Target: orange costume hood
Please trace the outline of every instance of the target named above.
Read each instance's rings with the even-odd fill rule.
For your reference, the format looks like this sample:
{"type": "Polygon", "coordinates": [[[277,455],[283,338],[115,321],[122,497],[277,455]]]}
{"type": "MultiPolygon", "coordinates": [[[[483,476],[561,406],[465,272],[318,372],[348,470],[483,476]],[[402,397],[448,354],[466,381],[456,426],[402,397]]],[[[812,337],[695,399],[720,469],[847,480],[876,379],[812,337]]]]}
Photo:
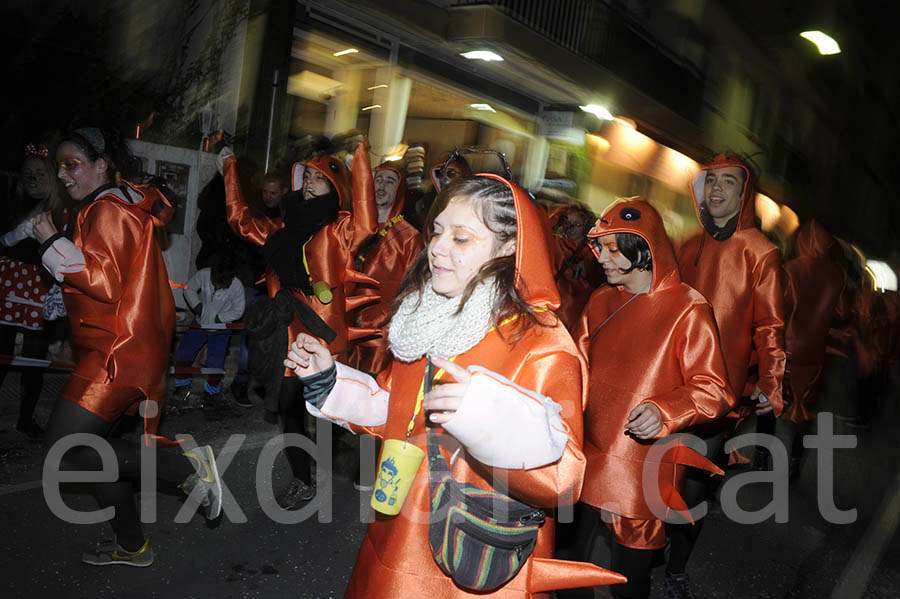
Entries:
{"type": "Polygon", "coordinates": [[[591,239],[606,235],[618,233],[631,233],[639,236],[645,240],[650,248],[652,259],[652,276],[650,294],[678,285],[681,281],[673,247],[658,212],[642,197],[637,196],[618,200],[609,206],[587,235],[591,239]]]}
{"type": "MultiPolygon", "coordinates": [[[[625,232],[639,236],[649,245],[652,261],[651,283],[647,292],[635,294],[606,285],[595,290],[572,336],[590,362],[589,402],[585,416],[585,451],[588,461],[581,501],[630,519],[653,520],[661,510],[683,512],[688,508],[678,492],[686,465],[722,475],[722,471],[702,456],[673,440],[657,458],[651,457],[652,442],[640,441],[623,434],[630,412],[642,403],[651,403],[658,408],[664,425],[655,438],[659,439],[727,413],[735,403],[728,384],[727,372],[711,306],[701,294],[682,282],[672,245],[659,214],[645,198],[635,197],[615,201],[605,211],[588,234],[589,239],[625,232]],[[658,499],[644,492],[642,473],[646,460],[658,460],[658,499]],[[616,348],[611,360],[609,349],[616,348]]],[[[649,549],[665,546],[664,533],[658,524],[652,539],[627,539],[631,546],[649,549]]]]}
{"type": "Polygon", "coordinates": [[[551,237],[546,218],[540,209],[525,190],[501,176],[493,173],[481,173],[476,176],[496,179],[504,183],[509,187],[513,195],[515,203],[517,223],[515,282],[516,289],[522,299],[531,306],[553,310],[559,309],[560,297],[554,277],[554,268],[549,252],[551,237]]]}
{"type": "Polygon", "coordinates": [[[436,193],[439,193],[441,189],[440,172],[446,163],[446,169],[455,169],[458,174],[450,178],[452,179],[458,176],[468,176],[472,174],[472,170],[469,164],[464,158],[460,157],[449,162],[446,162],[450,155],[449,153],[443,156],[430,170],[430,176],[436,193]]]}
{"type": "Polygon", "coordinates": [[[391,209],[388,217],[388,221],[402,213],[405,203],[407,192],[407,185],[406,180],[402,172],[395,167],[391,162],[386,162],[373,169],[373,175],[379,171],[385,170],[394,172],[399,177],[399,181],[391,209]]]}
{"type": "Polygon", "coordinates": [[[805,257],[830,258],[836,247],[836,241],[819,223],[814,220],[810,220],[799,227],[795,233],[794,237],[792,255],[795,258],[805,257]]]}
{"type": "Polygon", "coordinates": [[[304,171],[308,168],[312,168],[318,171],[326,177],[337,192],[339,197],[339,204],[340,210],[351,211],[350,176],[345,165],[341,160],[329,155],[320,155],[303,162],[298,162],[293,165],[291,179],[292,191],[299,191],[302,187],[304,171]]]}
{"type": "Polygon", "coordinates": [[[736,230],[755,229],[755,205],[754,201],[755,191],[752,173],[743,161],[735,154],[731,152],[724,152],[715,156],[712,162],[706,165],[693,176],[691,190],[695,204],[695,208],[698,219],[716,240],[727,239],[731,234],[718,239],[709,228],[711,219],[706,211],[706,200],[704,190],[706,176],[709,170],[727,167],[736,167],[742,169],[746,174],[741,197],[741,204],[737,220],[736,230]]]}

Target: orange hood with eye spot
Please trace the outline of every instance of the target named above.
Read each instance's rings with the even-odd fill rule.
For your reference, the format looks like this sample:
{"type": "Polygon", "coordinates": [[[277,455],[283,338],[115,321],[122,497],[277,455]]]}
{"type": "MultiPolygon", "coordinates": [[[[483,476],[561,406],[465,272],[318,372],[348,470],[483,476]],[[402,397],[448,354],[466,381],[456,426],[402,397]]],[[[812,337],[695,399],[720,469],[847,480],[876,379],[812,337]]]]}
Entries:
{"type": "Polygon", "coordinates": [[[295,163],[292,168],[291,185],[292,191],[298,191],[302,188],[303,176],[306,168],[313,168],[325,176],[338,193],[340,210],[349,211],[351,203],[350,176],[346,166],[341,160],[329,155],[320,155],[306,161],[295,163]]]}
{"type": "Polygon", "coordinates": [[[636,196],[628,198],[619,198],[605,210],[588,234],[589,239],[617,233],[631,233],[639,236],[645,240],[650,248],[652,263],[652,274],[651,293],[674,286],[681,282],[673,247],[667,234],[661,217],[654,207],[643,197],[636,196]]]}

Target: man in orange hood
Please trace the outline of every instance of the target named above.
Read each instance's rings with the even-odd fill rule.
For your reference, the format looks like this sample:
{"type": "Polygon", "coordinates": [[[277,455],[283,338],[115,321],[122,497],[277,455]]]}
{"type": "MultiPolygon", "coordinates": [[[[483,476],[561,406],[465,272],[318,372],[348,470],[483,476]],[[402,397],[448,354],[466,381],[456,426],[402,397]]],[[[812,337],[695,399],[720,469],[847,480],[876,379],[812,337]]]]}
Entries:
{"type": "MultiPolygon", "coordinates": [[[[614,597],[645,598],[649,595],[653,551],[666,546],[666,530],[643,485],[643,469],[652,456],[653,441],[700,423],[709,422],[727,413],[734,406],[712,308],[702,295],[681,281],[670,241],[657,211],[644,198],[637,197],[612,203],[588,234],[592,249],[609,282],[593,293],[572,335],[589,362],[588,406],[584,418],[586,467],[581,501],[602,511],[613,538],[611,569],[625,574],[629,583],[611,588],[614,597]]],[[[721,469],[684,447],[668,451],[657,465],[660,497],[677,498],[687,463],[721,475],[721,469]]],[[[676,499],[671,507],[682,511],[685,507],[676,499]]]]}
{"type": "MultiPolygon", "coordinates": [[[[357,323],[360,327],[383,329],[387,322],[389,311],[404,274],[416,260],[424,246],[420,233],[405,220],[402,213],[406,196],[406,184],[402,173],[388,162],[374,169],[373,179],[375,204],[378,214],[379,231],[362,244],[355,258],[355,268],[379,282],[378,294],[381,298],[376,304],[368,306],[360,311],[357,323]]],[[[386,367],[390,360],[387,347],[387,336],[384,330],[381,336],[363,341],[351,350],[348,364],[357,369],[376,375],[386,367]]],[[[359,292],[365,295],[367,290],[359,292]]]]}
{"type": "MultiPolygon", "coordinates": [[[[682,280],[704,295],[712,305],[717,323],[731,388],[736,396],[741,395],[747,380],[751,354],[755,349],[758,358],[758,380],[749,398],[757,415],[782,412],[782,380],[785,368],[783,291],[780,256],[777,248],[755,226],[754,188],[751,171],[743,161],[731,152],[718,155],[693,178],[692,189],[698,218],[704,229],[683,244],[678,255],[678,264],[682,280]]],[[[681,525],[670,527],[671,554],[666,574],[681,578],[700,528],[681,525]]],[[[709,457],[721,444],[727,427],[720,423],[693,431],[707,441],[709,457]]],[[[690,507],[702,500],[706,493],[706,481],[689,476],[685,490],[685,497],[690,507]]]]}
{"type": "Polygon", "coordinates": [[[817,221],[811,220],[798,228],[793,237],[792,258],[784,263],[786,327],[785,337],[787,361],[783,388],[792,401],[785,408],[778,428],[793,429],[787,437],[792,438],[791,451],[791,474],[797,474],[803,447],[801,442],[805,425],[815,417],[813,408],[821,381],[829,332],[833,319],[845,320],[848,316],[848,301],[840,301],[845,294],[845,278],[842,270],[832,257],[837,242],[817,221]]]}

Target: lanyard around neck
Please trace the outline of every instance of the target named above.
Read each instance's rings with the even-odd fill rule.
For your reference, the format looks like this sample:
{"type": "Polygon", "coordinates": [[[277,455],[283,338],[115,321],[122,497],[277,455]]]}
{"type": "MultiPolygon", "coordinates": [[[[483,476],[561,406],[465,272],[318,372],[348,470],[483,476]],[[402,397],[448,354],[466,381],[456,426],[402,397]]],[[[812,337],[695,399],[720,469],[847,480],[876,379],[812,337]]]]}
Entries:
{"type": "Polygon", "coordinates": [[[594,336],[598,333],[601,328],[621,310],[640,295],[646,293],[650,287],[650,282],[643,289],[636,294],[630,298],[618,308],[603,321],[591,334],[589,338],[589,342],[593,340],[594,336]]]}

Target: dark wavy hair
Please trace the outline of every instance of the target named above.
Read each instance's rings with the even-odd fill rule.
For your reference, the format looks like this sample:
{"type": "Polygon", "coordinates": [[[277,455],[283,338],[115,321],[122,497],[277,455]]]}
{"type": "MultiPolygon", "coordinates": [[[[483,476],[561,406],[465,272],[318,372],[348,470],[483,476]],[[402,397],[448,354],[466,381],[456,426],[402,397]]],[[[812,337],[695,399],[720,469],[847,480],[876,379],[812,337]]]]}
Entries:
{"type": "MultiPolygon", "coordinates": [[[[516,209],[512,192],[506,184],[493,178],[473,176],[467,176],[455,180],[437,195],[427,215],[424,225],[425,246],[414,264],[405,274],[390,312],[392,318],[404,300],[412,294],[417,294],[420,302],[425,285],[431,280],[431,273],[428,263],[428,252],[433,233],[433,222],[452,201],[469,203],[484,224],[492,233],[497,247],[510,241],[515,242],[517,233],[516,209]]],[[[502,322],[513,317],[518,317],[512,329],[512,341],[518,340],[534,326],[554,326],[554,317],[548,319],[523,300],[515,286],[515,269],[516,257],[514,252],[510,255],[496,257],[487,261],[464,289],[459,307],[456,314],[460,313],[477,285],[483,281],[493,280],[496,296],[493,308],[492,322],[502,337],[505,337],[499,327],[502,322]]]]}
{"type": "Polygon", "coordinates": [[[624,257],[631,262],[631,266],[627,269],[618,269],[624,274],[629,273],[635,269],[652,271],[652,258],[649,246],[644,238],[636,234],[623,232],[615,233],[617,247],[624,257]]]}

